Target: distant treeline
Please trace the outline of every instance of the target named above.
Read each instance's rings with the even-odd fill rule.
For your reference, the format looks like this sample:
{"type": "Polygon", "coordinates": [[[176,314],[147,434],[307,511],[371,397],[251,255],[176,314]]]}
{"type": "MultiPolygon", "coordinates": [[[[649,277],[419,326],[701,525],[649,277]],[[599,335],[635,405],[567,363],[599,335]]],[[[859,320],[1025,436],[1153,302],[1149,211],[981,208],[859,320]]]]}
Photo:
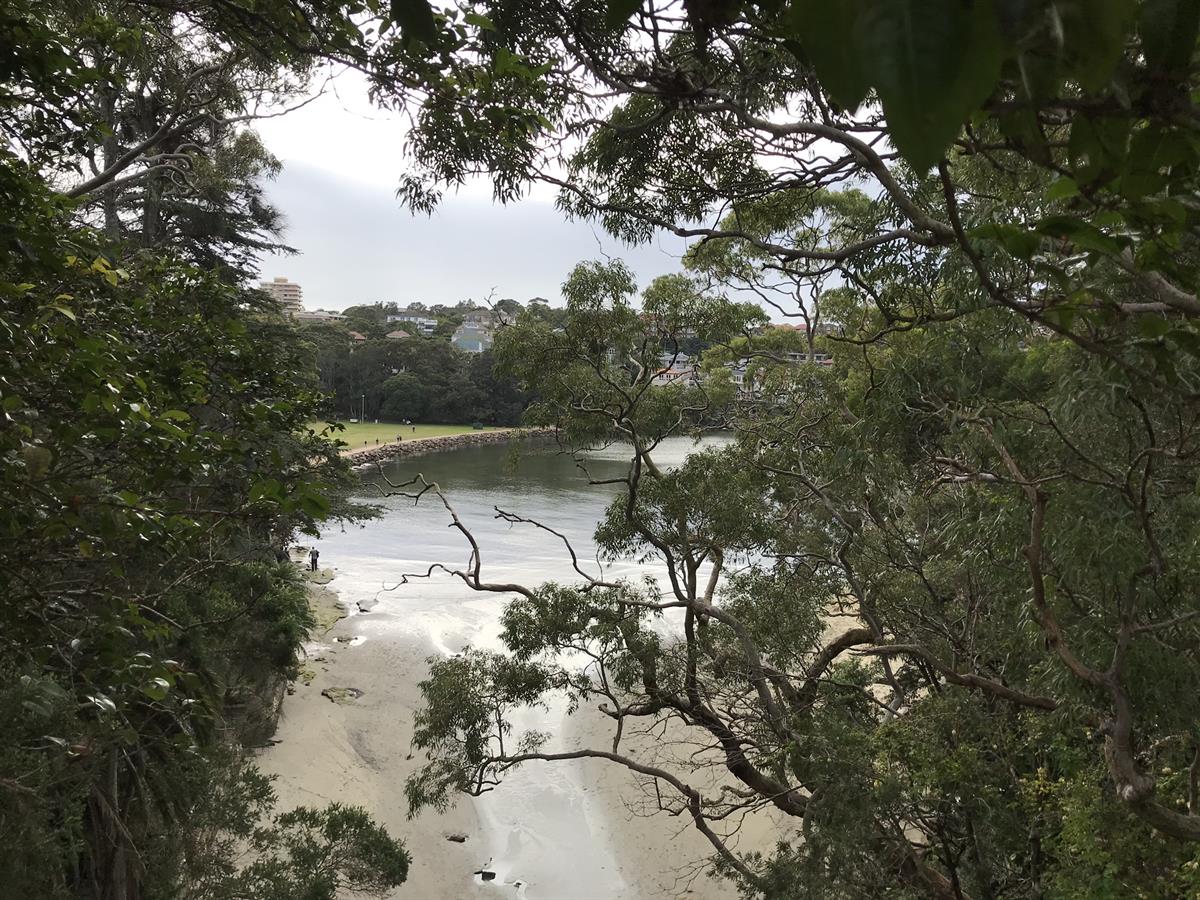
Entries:
{"type": "MultiPolygon", "coordinates": [[[[435,335],[388,339],[384,335],[395,330],[414,331],[402,323],[387,323],[386,316],[397,311],[396,304],[376,304],[345,309],[345,323],[306,326],[303,335],[314,348],[321,389],[330,397],[326,415],[335,418],[364,417],[369,420],[445,423],[478,422],[489,425],[517,425],[532,396],[520,390],[512,379],[494,375],[492,352],[467,353],[454,348],[448,340],[472,305],[421,307],[439,322],[435,335]],[[349,332],[356,332],[368,338],[365,343],[355,343],[349,332]]],[[[502,320],[515,319],[524,310],[551,323],[564,313],[539,300],[525,306],[514,300],[501,300],[493,307],[502,320]]]]}
{"type": "MultiPolygon", "coordinates": [[[[418,312],[439,321],[433,336],[448,340],[463,320],[465,314],[479,308],[479,304],[466,300],[453,305],[437,304],[428,305],[418,301],[402,304],[395,302],[379,302],[351,306],[342,311],[347,328],[367,336],[380,338],[397,329],[413,332],[412,326],[401,323],[389,323],[386,317],[406,311],[418,312]]],[[[546,299],[538,297],[524,303],[508,298],[503,298],[488,305],[499,321],[514,323],[526,310],[534,317],[555,326],[562,325],[566,317],[566,309],[559,307],[551,307],[546,299]]]]}

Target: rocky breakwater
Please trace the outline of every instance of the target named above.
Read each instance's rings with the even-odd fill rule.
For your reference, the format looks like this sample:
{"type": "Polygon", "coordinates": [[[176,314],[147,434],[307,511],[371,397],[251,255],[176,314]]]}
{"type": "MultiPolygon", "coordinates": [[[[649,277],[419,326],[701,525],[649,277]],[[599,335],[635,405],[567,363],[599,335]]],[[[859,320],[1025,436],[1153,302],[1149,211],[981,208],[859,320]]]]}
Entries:
{"type": "Polygon", "coordinates": [[[515,440],[535,439],[542,440],[549,438],[553,434],[553,429],[537,428],[507,428],[501,429],[475,431],[443,436],[420,438],[343,451],[342,455],[350,459],[354,470],[366,468],[394,458],[414,456],[457,449],[468,446],[504,443],[515,440]]]}

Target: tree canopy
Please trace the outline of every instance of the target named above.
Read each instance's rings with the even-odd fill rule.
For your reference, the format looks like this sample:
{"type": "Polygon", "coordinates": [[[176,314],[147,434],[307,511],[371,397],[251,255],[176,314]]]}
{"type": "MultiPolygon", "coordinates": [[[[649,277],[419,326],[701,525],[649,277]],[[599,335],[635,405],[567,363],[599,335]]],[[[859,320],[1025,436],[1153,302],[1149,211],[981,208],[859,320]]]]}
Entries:
{"type": "MultiPolygon", "coordinates": [[[[477,590],[508,593],[504,653],[472,652],[433,665],[415,737],[429,764],[407,787],[413,808],[494,788],[514,765],[562,759],[532,734],[512,736],[511,712],[555,689],[606,711],[615,725],[611,745],[584,750],[652,783],[663,812],[687,819],[712,843],[715,864],[751,897],[1186,897],[1200,891],[1197,545],[1197,37],[1196,0],[783,0],[658,3],[623,0],[371,0],[94,4],[15,0],[4,4],[0,81],[3,368],[6,613],[0,647],[7,696],[0,786],[20,830],[5,882],[29,893],[128,897],[148,878],[130,844],[162,840],[172,889],[192,869],[168,822],[225,832],[270,791],[221,756],[214,726],[242,673],[211,661],[254,646],[286,668],[306,622],[298,587],[266,555],[273,541],[333,511],[324,489],[341,471],[328,446],[299,427],[318,410],[284,325],[235,284],[257,250],[279,239],[255,185],[275,164],[243,126],[260,94],[287,95],[323,60],[365,72],[375,101],[412,119],[400,196],[414,211],[432,211],[445,189],[485,173],[504,202],[540,182],[558,187],[560,209],[634,243],[664,231],[694,240],[682,273],[638,292],[629,270],[613,261],[580,265],[565,283],[566,320],[532,308],[497,340],[498,373],[538,396],[530,420],[553,426],[572,453],[615,441],[628,449],[628,470],[595,537],[604,555],[657,559],[661,576],[646,583],[612,582],[578,563],[570,582],[538,586],[489,583],[479,546],[455,575],[477,590]],[[670,470],[656,460],[662,441],[720,424],[734,435],[670,470]],[[729,842],[741,819],[767,807],[778,822],[776,844],[748,853],[729,842]],[[712,345],[696,377],[662,383],[661,361],[691,339],[712,345]],[[805,324],[802,332],[765,331],[751,298],[805,324]],[[563,650],[592,660],[584,669],[563,665],[563,650]],[[159,778],[183,772],[166,803],[159,778]],[[255,627],[221,629],[233,614],[255,627]]],[[[407,857],[358,816],[334,809],[283,818],[259,869],[230,873],[224,884],[288,892],[313,840],[331,854],[345,824],[361,829],[374,874],[353,885],[374,888],[403,879],[407,857]]]]}
{"type": "Polygon", "coordinates": [[[302,643],[315,624],[304,585],[284,549],[326,519],[369,516],[371,510],[345,499],[352,479],[333,442],[309,429],[323,403],[314,366],[297,332],[259,292],[242,286],[258,251],[274,244],[278,217],[262,202],[261,181],[276,165],[247,124],[262,93],[302,84],[311,59],[284,47],[295,25],[259,44],[234,20],[197,6],[186,19],[168,5],[17,2],[0,4],[0,208],[0,587],[0,831],[8,842],[0,870],[5,896],[126,900],[144,897],[333,898],[348,888],[380,895],[406,879],[408,853],[358,808],[276,810],[271,783],[245,760],[247,749],[270,735],[285,681],[296,673],[302,643]]]}
{"type": "Polygon", "coordinates": [[[433,670],[417,737],[431,764],[409,787],[414,805],[493,788],[513,765],[559,757],[490,718],[450,720],[446,697],[493,696],[502,712],[553,689],[602,707],[614,719],[614,743],[587,751],[655,782],[665,811],[690,818],[749,896],[1185,896],[1197,890],[1197,601],[1190,588],[1195,542],[1197,72],[1198,5],[1190,2],[958,2],[600,4],[519,0],[394,9],[403,36],[378,95],[414,115],[411,173],[402,194],[418,210],[436,205],[443,187],[484,171],[506,201],[537,181],[558,186],[560,208],[635,243],[663,231],[693,239],[683,280],[642,294],[619,264],[585,264],[567,280],[568,324],[560,333],[527,320],[498,345],[500,367],[542,398],[531,414],[582,456],[599,441],[625,443],[630,465],[596,540],[607,555],[655,558],[663,573],[654,585],[608,582],[600,574],[553,586],[491,584],[478,547],[457,575],[475,589],[516,592],[506,618],[507,655],[474,655],[433,670]],[[716,341],[697,383],[661,383],[660,356],[687,333],[716,341]],[[697,451],[675,471],[655,461],[665,437],[696,433],[716,420],[734,431],[733,445],[697,451]],[[767,806],[782,816],[778,846],[741,854],[727,840],[741,816],[767,806]],[[738,301],[750,297],[804,323],[802,347],[764,331],[738,301]],[[632,730],[662,735],[680,728],[678,750],[619,743],[632,730]],[[557,661],[565,649],[594,660],[582,674],[557,661]],[[735,393],[729,371],[744,365],[750,387],[735,393]]]}

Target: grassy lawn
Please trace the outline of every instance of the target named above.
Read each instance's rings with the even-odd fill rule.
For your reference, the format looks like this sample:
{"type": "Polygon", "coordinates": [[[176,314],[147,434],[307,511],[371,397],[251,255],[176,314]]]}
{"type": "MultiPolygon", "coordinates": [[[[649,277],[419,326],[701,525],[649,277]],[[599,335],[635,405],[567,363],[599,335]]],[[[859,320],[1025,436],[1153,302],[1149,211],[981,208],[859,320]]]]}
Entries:
{"type": "MultiPolygon", "coordinates": [[[[343,442],[351,449],[375,445],[377,439],[380,444],[395,441],[398,434],[406,440],[417,438],[434,437],[465,433],[473,430],[470,425],[422,425],[406,426],[387,423],[356,423],[342,422],[346,430],[330,435],[343,442]]],[[[310,426],[318,432],[325,427],[325,423],[314,423],[310,426]]]]}

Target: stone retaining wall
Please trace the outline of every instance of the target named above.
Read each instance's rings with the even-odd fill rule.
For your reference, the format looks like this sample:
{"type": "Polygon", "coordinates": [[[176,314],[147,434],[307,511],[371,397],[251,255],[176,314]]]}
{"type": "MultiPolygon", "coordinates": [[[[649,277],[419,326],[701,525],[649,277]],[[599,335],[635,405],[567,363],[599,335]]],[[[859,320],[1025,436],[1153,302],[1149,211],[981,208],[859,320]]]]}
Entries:
{"type": "Polygon", "coordinates": [[[553,429],[535,428],[513,428],[488,431],[474,431],[451,435],[421,438],[384,444],[375,447],[359,448],[343,452],[351,461],[353,469],[357,470],[373,466],[392,459],[446,451],[468,446],[505,443],[512,440],[526,438],[545,439],[553,433],[553,429]]]}

